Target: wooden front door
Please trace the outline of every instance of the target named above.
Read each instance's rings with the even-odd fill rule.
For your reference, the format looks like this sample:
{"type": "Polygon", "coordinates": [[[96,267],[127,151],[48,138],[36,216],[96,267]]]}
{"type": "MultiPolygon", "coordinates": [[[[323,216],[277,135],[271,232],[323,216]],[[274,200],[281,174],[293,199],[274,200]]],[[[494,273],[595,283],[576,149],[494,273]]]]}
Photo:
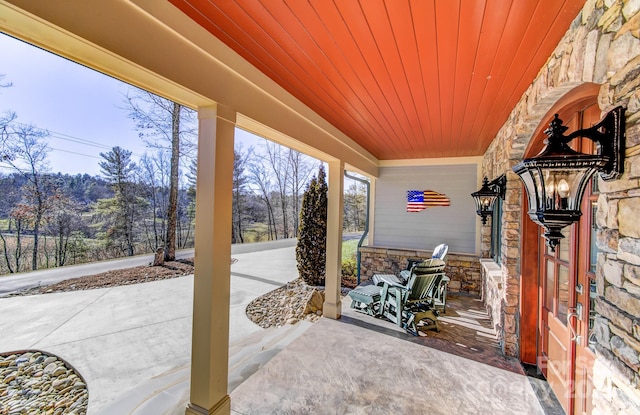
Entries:
{"type": "Polygon", "coordinates": [[[572,328],[570,324],[574,324],[572,311],[573,303],[572,294],[575,290],[574,276],[574,265],[571,257],[572,237],[572,226],[562,230],[565,237],[556,248],[556,252],[552,252],[549,248],[545,246],[545,240],[540,233],[540,262],[541,278],[540,278],[542,297],[541,307],[540,342],[539,366],[564,409],[567,414],[571,413],[572,365],[572,328]]]}
{"type": "MultiPolygon", "coordinates": [[[[583,216],[578,227],[577,244],[577,280],[575,306],[576,322],[574,368],[574,414],[590,414],[592,410],[593,374],[593,366],[595,359],[595,341],[593,332],[595,316],[596,279],[595,275],[598,252],[596,241],[596,227],[597,203],[599,194],[597,177],[594,177],[585,192],[582,205],[583,216]]],[[[598,106],[594,104],[586,109],[582,113],[584,127],[589,127],[597,123],[600,113],[598,106]]],[[[594,143],[585,139],[582,143],[582,152],[590,153],[594,151],[594,143]]]]}
{"type": "MultiPolygon", "coordinates": [[[[584,194],[581,219],[579,223],[563,229],[563,238],[554,253],[547,247],[541,231],[539,239],[539,290],[540,294],[539,313],[538,365],[567,414],[591,414],[593,383],[593,363],[595,357],[590,339],[593,326],[595,283],[595,267],[597,256],[595,228],[597,197],[597,180],[595,177],[584,194]]],[[[569,132],[592,126],[600,120],[600,111],[594,103],[589,105],[583,105],[577,110],[566,111],[561,117],[569,128],[569,132]]],[[[587,153],[594,150],[590,141],[586,139],[575,144],[575,149],[587,153]]]]}
{"type": "Polygon", "coordinates": [[[593,336],[593,330],[595,311],[595,298],[596,292],[595,271],[597,259],[597,253],[595,225],[597,206],[597,180],[593,180],[583,202],[583,216],[579,227],[578,248],[578,283],[576,287],[575,326],[575,355],[573,364],[575,373],[574,382],[574,414],[590,414],[592,409],[593,373],[593,366],[595,359],[595,340],[593,336]]]}

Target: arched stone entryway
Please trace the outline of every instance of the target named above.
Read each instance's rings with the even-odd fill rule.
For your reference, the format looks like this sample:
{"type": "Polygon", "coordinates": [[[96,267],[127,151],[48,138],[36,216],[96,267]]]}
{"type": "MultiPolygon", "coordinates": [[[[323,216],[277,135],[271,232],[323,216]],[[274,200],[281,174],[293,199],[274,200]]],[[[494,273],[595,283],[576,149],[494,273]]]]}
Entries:
{"type": "MultiPolygon", "coordinates": [[[[502,215],[502,245],[500,262],[502,271],[503,290],[500,321],[494,321],[505,355],[517,357],[523,362],[536,365],[536,344],[535,335],[537,314],[529,311],[537,309],[537,296],[529,295],[531,287],[524,287],[523,282],[533,278],[537,284],[538,257],[537,244],[526,240],[538,232],[538,226],[527,218],[522,183],[511,168],[527,156],[537,154],[543,147],[542,140],[537,141],[533,139],[543,131],[556,110],[586,99],[593,99],[599,94],[600,86],[593,83],[575,83],[571,82],[552,89],[546,87],[543,92],[529,96],[528,100],[523,99],[485,154],[482,171],[491,179],[505,173],[507,178],[506,191],[502,215]]],[[[490,238],[491,227],[486,226],[482,228],[483,240],[490,238]]],[[[488,249],[483,245],[482,257],[489,257],[488,249]]],[[[541,89],[534,84],[531,92],[541,89]]]]}
{"type": "MultiPolygon", "coordinates": [[[[589,317],[595,304],[590,296],[591,288],[595,288],[595,259],[598,254],[590,240],[596,238],[591,226],[595,216],[592,212],[597,198],[597,186],[587,189],[583,206],[583,216],[580,222],[563,230],[566,238],[562,239],[559,248],[554,252],[546,248],[540,228],[529,219],[527,213],[528,207],[524,197],[521,212],[523,218],[522,227],[520,306],[520,355],[522,361],[535,364],[537,368],[547,379],[567,413],[591,413],[592,377],[595,356],[593,348],[588,346],[589,328],[593,326],[593,320],[589,317]]],[[[584,84],[572,90],[556,102],[535,129],[523,158],[533,157],[543,148],[546,135],[544,131],[554,114],[558,114],[570,132],[592,126],[600,120],[601,114],[597,99],[600,86],[595,84],[584,84]]],[[[593,151],[591,142],[585,139],[583,143],[576,139],[572,144],[580,146],[575,149],[587,153],[593,151]]]]}

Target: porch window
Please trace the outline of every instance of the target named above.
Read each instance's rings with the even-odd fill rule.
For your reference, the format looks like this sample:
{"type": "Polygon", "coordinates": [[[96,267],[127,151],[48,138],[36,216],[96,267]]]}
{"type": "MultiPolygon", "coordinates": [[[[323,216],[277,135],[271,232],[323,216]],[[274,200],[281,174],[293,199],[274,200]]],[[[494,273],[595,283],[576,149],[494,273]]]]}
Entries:
{"type": "Polygon", "coordinates": [[[597,209],[597,198],[599,194],[598,180],[592,178],[591,194],[587,196],[591,206],[590,247],[590,267],[589,271],[595,274],[596,269],[597,257],[599,250],[596,243],[597,239],[596,231],[597,231],[596,219],[597,209]]]}
{"type": "Polygon", "coordinates": [[[599,194],[598,179],[592,178],[591,192],[588,196],[588,201],[591,212],[590,218],[589,235],[590,240],[589,247],[589,269],[587,274],[589,283],[589,301],[588,342],[588,346],[595,354],[595,344],[596,342],[594,329],[596,312],[595,311],[595,304],[597,296],[595,272],[596,272],[597,257],[599,252],[596,242],[597,238],[597,227],[596,223],[597,205],[597,199],[599,194]]]}

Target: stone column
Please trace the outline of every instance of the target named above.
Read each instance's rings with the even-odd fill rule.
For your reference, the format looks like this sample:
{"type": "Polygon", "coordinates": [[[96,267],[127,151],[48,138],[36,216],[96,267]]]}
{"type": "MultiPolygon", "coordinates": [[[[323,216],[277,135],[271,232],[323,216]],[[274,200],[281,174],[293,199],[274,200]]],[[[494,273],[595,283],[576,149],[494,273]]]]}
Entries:
{"type": "Polygon", "coordinates": [[[235,112],[220,105],[199,109],[198,157],[196,211],[194,287],[190,402],[186,410],[186,415],[219,414],[230,414],[230,399],[227,393],[228,375],[229,322],[232,202],[232,178],[234,155],[235,112]]]}
{"type": "Polygon", "coordinates": [[[328,162],[328,194],[326,260],[325,289],[325,301],[323,307],[323,316],[335,319],[341,318],[341,257],[343,214],[343,202],[344,162],[339,160],[328,162]]]}

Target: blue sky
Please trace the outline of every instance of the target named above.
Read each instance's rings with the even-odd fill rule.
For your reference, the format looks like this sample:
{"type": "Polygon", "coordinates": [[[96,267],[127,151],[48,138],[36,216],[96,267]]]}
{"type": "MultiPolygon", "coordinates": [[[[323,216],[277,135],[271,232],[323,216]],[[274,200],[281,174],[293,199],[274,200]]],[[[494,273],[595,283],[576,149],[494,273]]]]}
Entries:
{"type": "MultiPolygon", "coordinates": [[[[112,78],[0,33],[0,74],[4,74],[3,83],[11,82],[13,87],[0,89],[0,114],[10,110],[16,113],[18,122],[35,126],[50,131],[49,144],[50,148],[49,161],[51,171],[73,174],[84,173],[99,175],[100,152],[105,152],[117,145],[132,152],[136,157],[145,152],[144,144],[138,135],[124,108],[123,97],[132,87],[112,78]]],[[[249,134],[242,131],[242,136],[236,140],[246,148],[258,142],[249,134]]],[[[0,168],[1,173],[11,172],[5,168],[0,168]]]]}

